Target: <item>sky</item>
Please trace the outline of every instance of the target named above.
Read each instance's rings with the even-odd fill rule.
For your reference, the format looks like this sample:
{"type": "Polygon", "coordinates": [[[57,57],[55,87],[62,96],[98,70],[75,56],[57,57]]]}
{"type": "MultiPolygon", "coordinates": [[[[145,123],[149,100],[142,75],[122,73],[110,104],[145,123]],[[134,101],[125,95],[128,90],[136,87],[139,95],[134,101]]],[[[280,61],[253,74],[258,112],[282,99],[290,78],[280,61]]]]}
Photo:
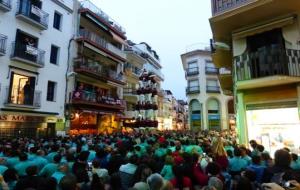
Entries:
{"type": "Polygon", "coordinates": [[[180,55],[188,51],[210,45],[209,44],[209,40],[211,37],[211,31],[208,19],[211,17],[211,13],[210,0],[90,0],[100,8],[123,27],[125,28],[127,38],[135,43],[146,42],[158,53],[163,69],[162,71],[165,76],[165,80],[162,86],[164,89],[171,90],[174,96],[178,99],[182,99],[186,100],[185,89],[187,85],[184,72],[181,61],[180,55]]]}

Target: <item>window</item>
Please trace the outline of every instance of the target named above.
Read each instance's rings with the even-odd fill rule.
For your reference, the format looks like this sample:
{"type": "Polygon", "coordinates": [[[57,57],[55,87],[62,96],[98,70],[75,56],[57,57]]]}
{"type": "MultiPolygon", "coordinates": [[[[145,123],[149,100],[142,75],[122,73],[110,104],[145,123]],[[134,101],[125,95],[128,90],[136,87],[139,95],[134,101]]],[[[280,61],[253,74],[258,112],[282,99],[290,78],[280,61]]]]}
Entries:
{"type": "Polygon", "coordinates": [[[198,67],[197,62],[197,60],[193,61],[188,62],[188,67],[189,69],[198,67]]]}
{"type": "Polygon", "coordinates": [[[205,63],[213,63],[212,60],[207,59],[206,58],[205,63]]]}
{"type": "Polygon", "coordinates": [[[197,80],[190,80],[192,81],[188,81],[188,90],[191,91],[198,91],[199,89],[199,81],[197,80]]]}
{"type": "Polygon", "coordinates": [[[60,13],[56,12],[55,11],[54,16],[53,27],[58,30],[61,30],[62,16],[60,13]]]}
{"type": "Polygon", "coordinates": [[[207,86],[216,87],[218,87],[218,81],[213,79],[208,79],[207,82],[207,86]]]}
{"type": "Polygon", "coordinates": [[[11,79],[10,84],[8,101],[7,102],[9,103],[21,105],[33,105],[34,101],[35,91],[35,84],[36,78],[32,76],[27,76],[12,72],[11,75],[11,79]]]}
{"type": "Polygon", "coordinates": [[[58,64],[59,52],[59,47],[52,45],[51,48],[50,59],[50,63],[58,65],[56,64],[58,64]]]}
{"type": "Polygon", "coordinates": [[[56,82],[48,81],[47,92],[47,101],[55,101],[55,100],[56,96],[55,98],[56,90],[56,84],[57,86],[56,82]]]}

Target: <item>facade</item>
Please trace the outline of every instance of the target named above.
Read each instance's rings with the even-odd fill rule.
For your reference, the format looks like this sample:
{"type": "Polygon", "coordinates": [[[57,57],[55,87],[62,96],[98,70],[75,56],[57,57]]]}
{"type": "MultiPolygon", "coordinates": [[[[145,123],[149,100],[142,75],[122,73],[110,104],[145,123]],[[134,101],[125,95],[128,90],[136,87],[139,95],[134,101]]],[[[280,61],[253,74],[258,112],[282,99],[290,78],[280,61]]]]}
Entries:
{"type": "Polygon", "coordinates": [[[163,96],[161,85],[162,87],[162,83],[164,80],[164,76],[161,70],[162,70],[162,66],[160,62],[160,59],[156,51],[152,49],[152,47],[146,43],[145,42],[141,42],[141,43],[135,45],[137,48],[141,50],[143,55],[145,58],[146,62],[144,65],[143,69],[149,73],[153,73],[156,77],[155,77],[157,93],[158,97],[157,98],[157,104],[158,108],[157,112],[157,119],[160,126],[163,122],[163,108],[164,94],[163,96]]]}
{"type": "Polygon", "coordinates": [[[73,10],[74,4],[72,0],[59,1],[55,0],[42,1],[38,0],[5,0],[0,2],[0,82],[1,86],[0,91],[0,134],[1,138],[20,136],[34,137],[51,136],[55,135],[55,130],[64,130],[64,108],[66,83],[65,76],[67,70],[69,42],[73,35],[73,10]]]}
{"type": "Polygon", "coordinates": [[[127,57],[127,61],[124,67],[124,71],[126,79],[126,86],[123,91],[124,95],[124,100],[126,100],[126,108],[125,115],[126,119],[135,118],[136,118],[135,106],[138,102],[138,96],[137,91],[139,87],[140,77],[142,73],[144,65],[147,62],[143,56],[144,56],[141,50],[134,45],[137,45],[130,41],[127,41],[128,44],[125,48],[126,55],[127,57]]]}
{"type": "Polygon", "coordinates": [[[177,119],[176,128],[178,130],[188,130],[190,129],[189,124],[188,116],[189,112],[188,110],[188,106],[187,102],[186,102],[182,100],[177,100],[176,113],[176,121],[177,119]]]}
{"type": "Polygon", "coordinates": [[[185,69],[187,83],[186,94],[188,98],[189,114],[189,124],[191,130],[215,130],[219,131],[225,129],[230,129],[229,121],[232,116],[233,112],[232,103],[232,97],[226,96],[220,88],[218,78],[219,69],[215,68],[211,57],[211,51],[207,49],[201,50],[195,50],[181,55],[182,62],[184,71],[185,69]]]}
{"type": "Polygon", "coordinates": [[[68,90],[66,108],[66,114],[68,118],[69,134],[91,134],[108,133],[120,129],[120,118],[123,117],[126,106],[126,102],[123,99],[123,89],[126,84],[123,68],[126,61],[126,55],[124,51],[124,44],[126,44],[126,37],[124,29],[100,9],[89,1],[80,1],[77,19],[78,21],[77,26],[76,37],[72,44],[74,48],[70,68],[68,68],[68,90]]]}
{"type": "Polygon", "coordinates": [[[226,69],[228,73],[222,73],[221,87],[233,93],[235,98],[235,105],[237,120],[237,126],[241,143],[247,143],[249,140],[254,139],[263,144],[268,152],[273,153],[277,148],[288,147],[294,152],[298,152],[300,143],[297,133],[294,132],[300,128],[299,113],[299,99],[300,95],[299,86],[300,79],[299,44],[299,24],[300,2],[292,0],[280,0],[264,1],[260,0],[230,1],[212,0],[212,17],[210,20],[214,41],[211,46],[214,47],[213,60],[217,67],[226,69]]]}

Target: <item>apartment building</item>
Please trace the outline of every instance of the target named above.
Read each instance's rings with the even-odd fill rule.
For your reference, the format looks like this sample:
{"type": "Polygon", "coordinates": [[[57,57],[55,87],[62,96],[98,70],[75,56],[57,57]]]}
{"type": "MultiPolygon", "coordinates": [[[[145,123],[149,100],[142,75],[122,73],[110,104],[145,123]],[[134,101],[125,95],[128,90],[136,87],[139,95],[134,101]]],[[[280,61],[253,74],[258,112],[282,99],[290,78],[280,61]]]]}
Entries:
{"type": "Polygon", "coordinates": [[[225,95],[220,87],[219,81],[218,79],[219,69],[215,67],[213,63],[212,64],[211,52],[209,48],[205,49],[199,49],[188,52],[181,55],[182,64],[185,71],[185,77],[187,81],[186,95],[188,99],[189,115],[189,125],[191,130],[215,130],[220,131],[225,129],[229,129],[233,127],[229,121],[234,117],[233,108],[233,97],[225,95]]]}
{"type": "Polygon", "coordinates": [[[252,139],[256,140],[264,145],[267,151],[273,153],[277,148],[288,147],[294,152],[298,153],[300,142],[296,132],[300,128],[299,113],[299,84],[300,80],[299,41],[300,33],[299,24],[300,2],[293,0],[270,0],[266,1],[262,0],[250,0],[236,1],[212,0],[212,17],[210,20],[214,41],[212,44],[213,50],[213,61],[216,66],[220,68],[224,68],[230,72],[221,74],[222,81],[220,80],[222,88],[232,92],[234,96],[237,121],[237,126],[241,143],[246,143],[252,139]]]}
{"type": "Polygon", "coordinates": [[[122,117],[126,107],[126,103],[123,99],[123,89],[126,84],[123,68],[126,61],[126,55],[124,51],[124,44],[126,44],[126,38],[125,31],[122,27],[99,8],[91,2],[87,0],[79,1],[76,37],[74,43],[74,54],[71,66],[68,70],[68,93],[66,107],[66,113],[69,121],[68,126],[70,134],[90,134],[109,133],[119,129],[121,123],[118,118],[122,117]]]}
{"type": "Polygon", "coordinates": [[[0,82],[1,86],[0,91],[0,134],[1,138],[8,138],[18,136],[36,137],[51,136],[55,135],[55,130],[64,130],[64,109],[66,81],[65,76],[67,70],[69,43],[73,35],[73,24],[74,2],[71,0],[60,1],[56,0],[49,0],[45,1],[37,0],[2,0],[0,3],[0,82]]]}

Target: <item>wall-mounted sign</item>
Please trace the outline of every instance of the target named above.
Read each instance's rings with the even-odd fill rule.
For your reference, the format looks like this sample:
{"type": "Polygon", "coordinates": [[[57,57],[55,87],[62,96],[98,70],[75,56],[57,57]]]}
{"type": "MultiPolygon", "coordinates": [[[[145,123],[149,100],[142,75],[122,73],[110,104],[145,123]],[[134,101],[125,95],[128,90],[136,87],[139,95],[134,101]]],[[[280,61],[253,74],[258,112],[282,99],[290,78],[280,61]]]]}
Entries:
{"type": "Polygon", "coordinates": [[[0,115],[0,123],[1,121],[18,122],[36,122],[41,123],[46,122],[46,118],[45,117],[37,116],[33,116],[17,115],[0,115]]]}

